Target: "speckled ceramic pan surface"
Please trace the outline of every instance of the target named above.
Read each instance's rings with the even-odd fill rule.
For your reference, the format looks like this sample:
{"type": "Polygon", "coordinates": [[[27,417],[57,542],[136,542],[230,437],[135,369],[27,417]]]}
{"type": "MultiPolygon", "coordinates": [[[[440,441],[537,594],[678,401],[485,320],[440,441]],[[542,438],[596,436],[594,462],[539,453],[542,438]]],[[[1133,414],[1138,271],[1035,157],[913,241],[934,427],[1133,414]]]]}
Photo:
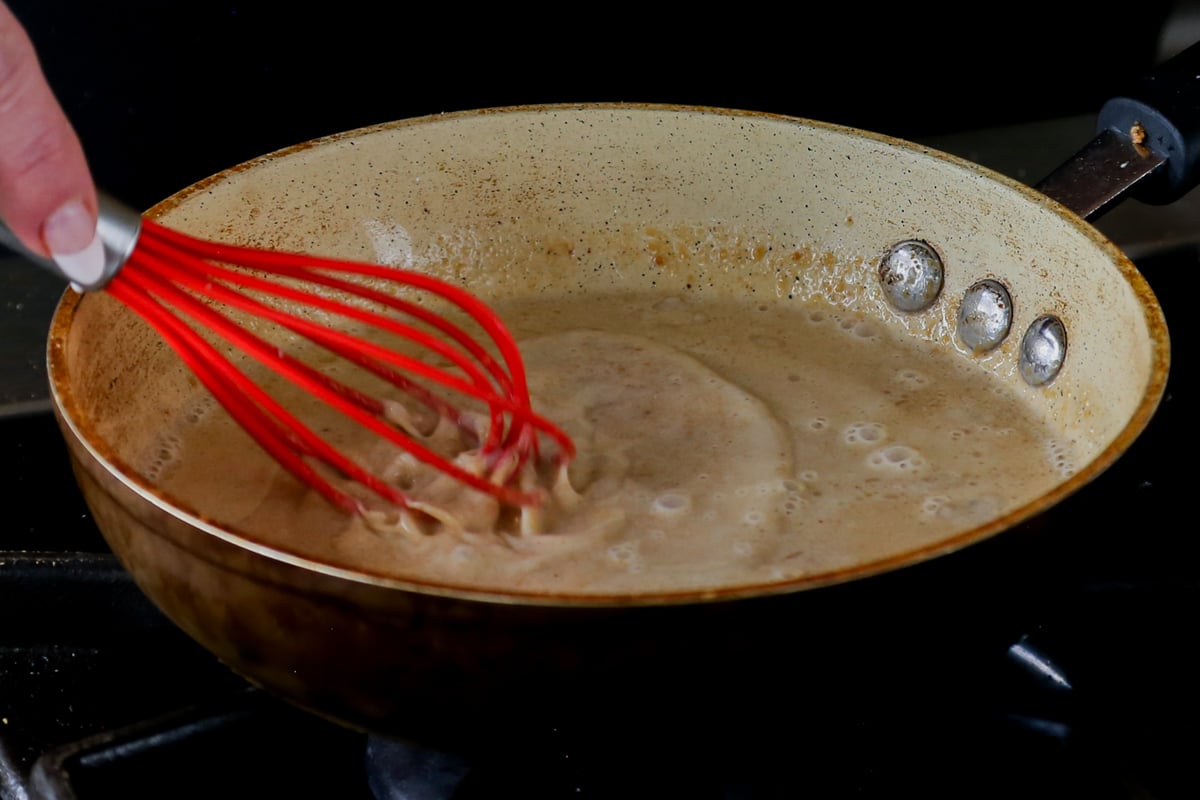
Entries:
{"type": "Polygon", "coordinates": [[[489,300],[531,293],[576,295],[628,288],[755,297],[767,304],[821,297],[982,365],[1023,393],[1087,454],[1074,473],[1046,486],[1036,501],[920,550],[781,585],[736,587],[713,596],[529,597],[403,584],[314,562],[208,522],[202,509],[180,509],[126,467],[153,438],[155,426],[192,387],[192,377],[141,322],[105,295],[65,296],[54,320],[49,352],[54,401],[86,496],[106,537],[149,595],[177,622],[236,669],[301,704],[365,727],[386,728],[415,702],[409,689],[423,681],[471,684],[476,699],[566,664],[584,665],[596,654],[651,647],[638,619],[613,626],[611,614],[647,615],[763,595],[781,596],[871,576],[960,549],[1024,522],[1079,489],[1115,461],[1145,427],[1161,397],[1168,367],[1169,339],[1157,301],[1129,260],[1089,224],[1024,186],[963,160],[885,137],[806,120],[724,110],[636,105],[568,105],[485,110],[398,121],[304,143],[229,169],[162,201],[147,214],[184,231],[234,242],[433,270],[489,300]],[[945,263],[945,283],[934,305],[917,313],[890,307],[879,281],[879,262],[894,244],[910,239],[929,243],[945,263]],[[970,354],[955,333],[960,298],[983,278],[1000,281],[1012,295],[1014,334],[987,354],[970,354]],[[1019,374],[1020,333],[1045,314],[1061,319],[1070,347],[1061,373],[1046,386],[1028,386],[1019,374]],[[478,663],[498,659],[481,684],[478,663]]]}

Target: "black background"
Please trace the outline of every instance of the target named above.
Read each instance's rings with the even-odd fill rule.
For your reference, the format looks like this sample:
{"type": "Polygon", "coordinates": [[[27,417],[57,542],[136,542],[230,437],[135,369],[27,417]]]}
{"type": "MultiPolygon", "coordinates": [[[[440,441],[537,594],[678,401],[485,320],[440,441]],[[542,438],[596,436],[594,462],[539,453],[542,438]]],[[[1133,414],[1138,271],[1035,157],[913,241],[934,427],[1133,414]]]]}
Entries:
{"type": "Polygon", "coordinates": [[[30,32],[51,82],[83,139],[99,184],[136,207],[145,207],[199,179],[246,159],[320,135],[415,115],[512,104],[601,100],[686,103],[775,112],[838,122],[908,138],[1094,111],[1122,78],[1151,64],[1171,4],[1162,0],[1142,2],[1131,12],[1088,14],[1088,5],[1016,1],[947,11],[943,4],[906,4],[706,5],[662,11],[647,6],[556,5],[533,11],[487,5],[482,11],[460,4],[217,2],[150,0],[87,1],[11,0],[9,5],[30,32]]]}
{"type": "MultiPolygon", "coordinates": [[[[908,6],[879,11],[858,5],[673,11],[570,6],[529,14],[456,5],[376,8],[351,0],[309,8],[302,4],[9,0],[38,47],[47,73],[84,141],[99,183],[140,208],[235,163],[309,138],[407,116],[509,104],[603,100],[695,103],[809,116],[911,138],[1090,112],[1128,75],[1152,63],[1168,3],[1149,2],[1095,19],[1045,20],[1083,7],[1015,2],[948,14],[908,6]]],[[[801,726],[780,742],[820,796],[1069,797],[1170,800],[1197,797],[1194,758],[1200,739],[1200,666],[1193,650],[1200,541],[1192,531],[1194,392],[1189,393],[1196,330],[1185,323],[1172,325],[1172,377],[1150,428],[1109,471],[1029,527],[910,572],[945,615],[914,618],[924,635],[861,671],[924,673],[901,702],[909,714],[844,718],[840,727],[801,726]],[[972,675],[956,676],[947,655],[973,636],[997,643],[997,671],[1008,644],[1026,634],[1074,681],[1068,697],[1026,691],[1024,672],[958,692],[972,675]],[[944,632],[942,650],[921,648],[944,632]]],[[[88,570],[107,549],[74,490],[47,507],[22,500],[69,480],[50,415],[0,421],[0,439],[10,443],[10,498],[0,590],[0,705],[8,721],[0,732],[0,758],[23,770],[49,748],[138,721],[142,715],[226,689],[228,676],[154,615],[112,561],[88,570]]],[[[1140,262],[1171,321],[1189,313],[1200,253],[1193,248],[1140,262]]],[[[320,789],[335,770],[292,749],[287,770],[320,789]]],[[[277,736],[287,746],[312,732],[289,718],[277,736]]],[[[236,772],[204,751],[205,778],[236,772]]],[[[244,753],[261,757],[266,738],[255,734],[244,753]]],[[[174,782],[199,786],[194,770],[178,769],[174,782]]],[[[155,792],[160,772],[141,772],[140,785],[155,792]]],[[[836,703],[840,694],[823,685],[809,688],[836,703]]],[[[225,797],[252,796],[227,785],[225,797]]]]}

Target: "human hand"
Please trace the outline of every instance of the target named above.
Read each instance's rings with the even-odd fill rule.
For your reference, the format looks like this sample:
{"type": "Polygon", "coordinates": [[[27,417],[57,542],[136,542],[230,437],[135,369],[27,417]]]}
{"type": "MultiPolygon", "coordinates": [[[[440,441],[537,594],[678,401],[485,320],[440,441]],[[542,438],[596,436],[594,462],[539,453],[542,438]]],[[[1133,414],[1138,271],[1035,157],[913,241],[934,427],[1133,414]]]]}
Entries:
{"type": "Polygon", "coordinates": [[[53,259],[67,276],[81,285],[93,284],[104,268],[103,245],[97,233],[97,198],[93,179],[80,141],[44,75],[25,28],[4,3],[0,2],[0,217],[15,237],[33,254],[53,259]]]}

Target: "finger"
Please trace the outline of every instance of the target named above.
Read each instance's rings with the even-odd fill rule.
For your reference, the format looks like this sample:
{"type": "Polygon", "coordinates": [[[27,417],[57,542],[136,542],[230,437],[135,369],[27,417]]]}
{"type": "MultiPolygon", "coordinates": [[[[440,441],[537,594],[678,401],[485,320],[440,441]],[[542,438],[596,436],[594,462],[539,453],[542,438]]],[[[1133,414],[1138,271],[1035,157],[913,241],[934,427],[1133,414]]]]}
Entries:
{"type": "Polygon", "coordinates": [[[79,139],[45,79],[34,48],[24,28],[7,7],[0,3],[0,216],[12,232],[31,252],[51,257],[82,252],[94,243],[96,226],[96,195],[92,177],[79,139]]]}

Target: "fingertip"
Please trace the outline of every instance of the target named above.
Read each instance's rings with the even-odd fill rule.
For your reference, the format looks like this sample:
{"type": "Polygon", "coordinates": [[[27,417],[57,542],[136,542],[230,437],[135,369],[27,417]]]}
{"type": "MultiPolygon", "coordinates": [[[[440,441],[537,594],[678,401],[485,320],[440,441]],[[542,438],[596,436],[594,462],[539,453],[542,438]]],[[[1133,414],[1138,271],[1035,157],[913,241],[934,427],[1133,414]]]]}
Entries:
{"type": "Polygon", "coordinates": [[[97,284],[104,275],[105,256],[103,243],[97,229],[96,218],[80,200],[71,200],[61,206],[48,217],[42,228],[42,239],[55,263],[72,282],[84,288],[97,284]]]}

